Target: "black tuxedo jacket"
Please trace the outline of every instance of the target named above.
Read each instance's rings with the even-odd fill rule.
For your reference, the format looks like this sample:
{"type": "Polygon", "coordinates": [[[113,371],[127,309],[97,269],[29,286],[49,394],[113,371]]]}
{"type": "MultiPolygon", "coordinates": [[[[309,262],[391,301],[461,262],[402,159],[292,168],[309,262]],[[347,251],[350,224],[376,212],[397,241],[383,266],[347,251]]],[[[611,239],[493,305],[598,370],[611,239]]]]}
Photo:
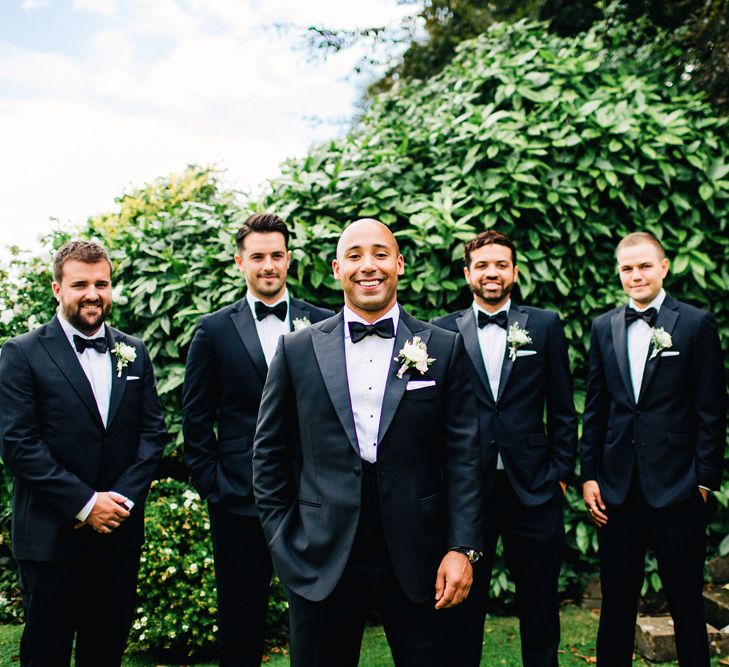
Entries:
{"type": "Polygon", "coordinates": [[[143,541],[143,506],[165,444],[165,429],[162,410],[156,392],[152,363],[143,342],[110,327],[106,327],[111,349],[118,342],[132,346],[138,356],[117,376],[115,356],[111,353],[112,383],[107,428],[102,422],[90,384],[58,320],[55,316],[50,323],[5,343],[0,354],[0,441],[3,460],[14,477],[12,531],[13,553],[17,559],[44,561],[68,559],[82,555],[101,542],[123,548],[140,546],[143,541]],[[109,535],[99,535],[87,526],[74,531],[75,517],[95,491],[111,491],[123,494],[135,503],[131,516],[109,535]]]}
{"type": "MultiPolygon", "coordinates": [[[[201,496],[235,514],[249,516],[256,516],[251,483],[251,464],[253,440],[261,397],[268,369],[248,300],[244,299],[201,318],[195,333],[188,353],[183,394],[183,428],[186,458],[193,484],[201,496]]],[[[290,297],[290,323],[299,318],[305,318],[314,323],[331,316],[333,312],[290,297]]]]}
{"type": "Polygon", "coordinates": [[[723,359],[715,319],[709,313],[666,296],[654,327],[661,327],[672,336],[672,346],[646,362],[639,397],[634,397],[629,367],[624,305],[593,320],[587,390],[581,449],[582,480],[597,480],[604,501],[617,506],[625,500],[636,465],[644,497],[652,507],[659,508],[685,500],[697,492],[698,485],[717,489],[721,479],[726,425],[725,418],[726,396],[723,359]]]}
{"type": "Polygon", "coordinates": [[[478,340],[476,319],[472,307],[432,320],[435,325],[461,333],[469,357],[479,415],[479,432],[482,455],[482,477],[484,485],[489,489],[496,469],[497,453],[501,454],[506,473],[519,499],[529,507],[544,503],[557,493],[559,480],[568,481],[572,478],[577,439],[577,422],[574,407],[566,339],[557,313],[511,303],[508,324],[516,323],[530,334],[533,342],[518,348],[523,352],[537,352],[510,359],[507,341],[497,396],[493,396],[478,340]]]}
{"type": "MultiPolygon", "coordinates": [[[[253,465],[256,502],[278,576],[297,594],[315,602],[327,597],[339,580],[349,557],[358,522],[361,498],[361,461],[350,401],[345,358],[343,314],[339,314],[319,324],[283,338],[271,365],[263,395],[255,441],[253,465]]],[[[409,598],[421,602],[433,598],[435,578],[440,561],[450,546],[481,547],[481,487],[478,474],[479,454],[476,439],[476,411],[461,337],[416,320],[401,309],[393,351],[395,357],[406,341],[418,335],[427,345],[429,357],[436,358],[424,376],[414,369],[397,378],[400,362],[393,359],[387,381],[379,426],[377,468],[381,514],[389,552],[398,580],[409,598]],[[434,380],[434,386],[407,390],[409,380],[434,380]]]]}

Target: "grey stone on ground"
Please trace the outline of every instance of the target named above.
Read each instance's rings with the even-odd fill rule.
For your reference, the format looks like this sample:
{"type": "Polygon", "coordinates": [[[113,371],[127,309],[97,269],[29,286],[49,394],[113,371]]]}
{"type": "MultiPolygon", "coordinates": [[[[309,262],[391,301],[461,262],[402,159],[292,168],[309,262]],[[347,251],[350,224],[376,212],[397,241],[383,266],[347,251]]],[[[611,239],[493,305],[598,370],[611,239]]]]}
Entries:
{"type": "Polygon", "coordinates": [[[720,584],[729,583],[729,554],[722,556],[718,556],[709,560],[707,565],[711,578],[712,582],[720,584]]]}
{"type": "MultiPolygon", "coordinates": [[[[635,650],[642,657],[655,662],[662,662],[676,660],[676,652],[673,622],[670,616],[647,616],[637,618],[635,636],[635,650]]],[[[707,624],[707,629],[710,643],[721,639],[721,633],[711,625],[707,624]]]]}
{"type": "Polygon", "coordinates": [[[707,621],[716,627],[723,628],[729,624],[729,584],[720,587],[719,586],[707,587],[703,593],[704,605],[707,621]]]}

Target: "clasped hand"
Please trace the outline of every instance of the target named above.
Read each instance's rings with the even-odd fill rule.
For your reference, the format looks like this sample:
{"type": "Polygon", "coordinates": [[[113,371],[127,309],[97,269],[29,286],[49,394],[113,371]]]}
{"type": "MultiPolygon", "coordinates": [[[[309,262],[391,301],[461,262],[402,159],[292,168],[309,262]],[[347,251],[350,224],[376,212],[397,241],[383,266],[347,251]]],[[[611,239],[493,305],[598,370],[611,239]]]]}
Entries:
{"type": "Polygon", "coordinates": [[[122,496],[113,492],[98,492],[95,504],[85,521],[76,523],[74,527],[77,529],[88,524],[97,532],[105,534],[111,533],[115,529],[119,527],[123,521],[129,517],[130,513],[124,505],[126,499],[122,496]]]}

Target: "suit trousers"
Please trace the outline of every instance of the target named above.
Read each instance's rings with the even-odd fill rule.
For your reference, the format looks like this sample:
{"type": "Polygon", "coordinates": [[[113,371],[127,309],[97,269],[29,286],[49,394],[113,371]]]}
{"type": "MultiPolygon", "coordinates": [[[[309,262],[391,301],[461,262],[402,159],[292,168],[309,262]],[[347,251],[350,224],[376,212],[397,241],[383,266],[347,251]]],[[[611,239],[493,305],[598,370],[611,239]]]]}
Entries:
{"type": "Polygon", "coordinates": [[[518,498],[504,471],[497,471],[492,492],[486,500],[485,545],[484,556],[474,564],[474,581],[468,598],[460,605],[443,614],[441,631],[444,644],[450,645],[453,666],[476,667],[480,664],[484,638],[484,627],[497,542],[501,535],[506,565],[515,584],[516,607],[520,626],[523,666],[528,667],[557,667],[560,635],[558,584],[564,540],[563,507],[563,493],[555,481],[555,496],[545,503],[532,507],[524,505],[518,498]]]}
{"type": "Polygon", "coordinates": [[[363,479],[361,510],[352,549],[341,579],[328,597],[318,602],[307,600],[288,589],[291,632],[291,667],[354,667],[358,664],[363,633],[368,612],[373,609],[381,614],[385,632],[395,663],[398,667],[435,667],[439,664],[436,649],[434,599],[419,603],[411,601],[400,586],[391,563],[383,530],[378,497],[376,465],[362,461],[363,479]]]}
{"type": "Polygon", "coordinates": [[[65,667],[70,665],[73,641],[75,636],[75,663],[77,667],[120,666],[134,613],[140,550],[100,548],[80,558],[63,561],[18,561],[20,584],[23,600],[25,623],[20,649],[21,664],[25,667],[65,667]]]}
{"type": "Polygon", "coordinates": [[[651,547],[655,554],[660,576],[674,623],[678,659],[681,667],[708,667],[710,660],[702,594],[704,581],[703,572],[706,549],[705,532],[707,520],[706,508],[698,490],[690,499],[661,509],[652,508],[645,499],[635,472],[627,498],[620,506],[607,506],[608,523],[598,531],[602,595],[602,605],[597,642],[597,664],[601,667],[620,667],[632,665],[632,658],[638,601],[644,577],[646,548],[651,547]]]}
{"type": "Polygon", "coordinates": [[[209,512],[214,555],[218,610],[218,639],[221,667],[258,667],[261,663],[265,638],[267,607],[272,571],[272,564],[266,541],[258,518],[233,514],[209,502],[209,512]]]}

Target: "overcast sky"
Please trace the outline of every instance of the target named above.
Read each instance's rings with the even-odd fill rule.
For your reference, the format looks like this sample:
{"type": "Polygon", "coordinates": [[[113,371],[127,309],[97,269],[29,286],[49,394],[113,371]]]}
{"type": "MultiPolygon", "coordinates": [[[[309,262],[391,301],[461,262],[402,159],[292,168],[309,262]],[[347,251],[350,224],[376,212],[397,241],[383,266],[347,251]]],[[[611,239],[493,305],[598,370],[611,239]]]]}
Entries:
{"type": "Polygon", "coordinates": [[[413,7],[398,6],[396,0],[341,1],[327,0],[0,0],[0,246],[33,247],[37,236],[52,227],[50,217],[76,222],[114,207],[114,198],[127,188],[183,169],[188,163],[217,164],[227,169],[229,182],[251,192],[277,173],[277,166],[285,157],[303,155],[310,144],[342,133],[341,119],[352,116],[362,82],[349,76],[358,54],[342,53],[324,64],[307,62],[306,53],[294,48],[294,38],[271,28],[276,23],[348,27],[395,23],[413,7]],[[313,125],[307,117],[319,117],[323,122],[313,125]]]}

